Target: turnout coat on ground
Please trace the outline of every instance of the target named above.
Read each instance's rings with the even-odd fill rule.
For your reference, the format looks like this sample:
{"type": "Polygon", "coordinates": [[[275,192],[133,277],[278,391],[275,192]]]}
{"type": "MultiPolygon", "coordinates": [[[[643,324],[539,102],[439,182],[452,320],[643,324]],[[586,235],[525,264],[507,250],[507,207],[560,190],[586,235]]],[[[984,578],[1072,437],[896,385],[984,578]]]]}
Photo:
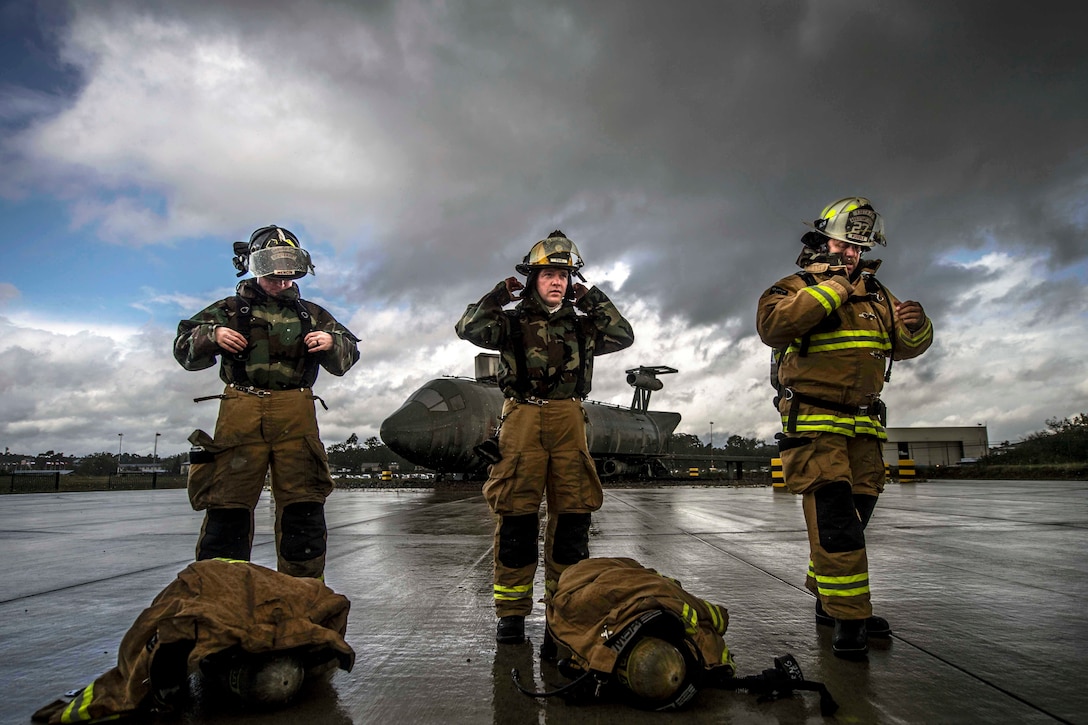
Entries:
{"type": "Polygon", "coordinates": [[[344,639],[350,602],[317,579],[292,577],[254,564],[213,559],[195,562],[182,571],[139,616],[120,643],[117,666],[77,692],[71,702],[59,700],[38,710],[33,717],[34,721],[54,723],[87,721],[116,716],[132,715],[151,708],[153,690],[161,684],[155,681],[155,671],[175,669],[155,660],[158,656],[168,657],[188,649],[186,671],[194,672],[203,658],[236,646],[255,654],[291,650],[300,654],[314,669],[334,663],[349,672],[354,663],[354,652],[344,639]]]}

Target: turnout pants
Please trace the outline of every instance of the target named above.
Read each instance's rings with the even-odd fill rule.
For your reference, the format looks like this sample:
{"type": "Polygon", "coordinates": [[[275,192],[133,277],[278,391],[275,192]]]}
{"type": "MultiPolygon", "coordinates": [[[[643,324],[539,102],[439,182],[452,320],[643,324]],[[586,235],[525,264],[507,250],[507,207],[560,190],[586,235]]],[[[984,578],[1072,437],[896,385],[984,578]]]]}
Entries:
{"type": "Polygon", "coordinates": [[[531,402],[505,401],[499,441],[502,460],[492,466],[482,492],[496,518],[494,574],[494,600],[498,617],[530,614],[533,603],[533,583],[538,563],[539,513],[542,500],[547,501],[547,522],[544,545],[545,577],[545,602],[555,592],[560,574],[569,566],[589,557],[588,541],[591,512],[599,509],[603,501],[603,489],[587,447],[585,413],[580,401],[572,399],[531,402]]]}
{"type": "Polygon", "coordinates": [[[193,509],[207,511],[196,550],[196,560],[219,558],[250,560],[253,533],[253,512],[269,472],[276,509],[275,527],[278,571],[292,576],[323,577],[327,534],[323,503],[333,488],[326,452],[320,440],[312,390],[264,391],[260,396],[226,387],[213,439],[199,430],[189,440],[205,450],[191,455],[188,491],[193,509]]]}
{"type": "Polygon", "coordinates": [[[781,454],[786,485],[792,492],[803,496],[803,509],[809,538],[810,556],[806,587],[818,596],[828,614],[837,619],[864,619],[872,615],[867,555],[864,531],[885,481],[881,442],[874,436],[850,437],[831,433],[805,432],[782,441],[781,454]]]}

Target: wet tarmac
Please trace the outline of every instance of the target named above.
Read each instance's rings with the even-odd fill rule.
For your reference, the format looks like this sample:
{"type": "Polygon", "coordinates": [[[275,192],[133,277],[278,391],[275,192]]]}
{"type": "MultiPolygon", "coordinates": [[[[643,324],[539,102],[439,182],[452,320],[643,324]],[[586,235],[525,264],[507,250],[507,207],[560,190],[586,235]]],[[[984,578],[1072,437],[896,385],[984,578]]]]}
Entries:
{"type": "MultiPolygon", "coordinates": [[[[802,587],[807,550],[799,498],[770,487],[718,488],[690,486],[607,490],[604,508],[595,516],[590,547],[594,556],[628,556],[681,580],[688,591],[728,606],[731,619],[726,637],[743,675],[760,673],[780,654],[793,653],[809,678],[825,682],[842,707],[832,721],[847,723],[1088,723],[1088,482],[987,482],[943,481],[888,486],[867,532],[875,608],[891,622],[895,635],[885,642],[873,641],[868,660],[853,663],[830,655],[830,629],[814,624],[812,598],[802,587]]],[[[813,693],[761,704],[753,695],[704,689],[689,709],[677,714],[645,713],[616,703],[582,706],[525,697],[516,690],[508,673],[515,667],[540,689],[564,682],[556,669],[533,656],[544,626],[540,604],[527,624],[532,644],[496,646],[490,593],[492,522],[478,492],[370,490],[336,492],[329,501],[328,584],[353,602],[347,639],[357,652],[356,668],[310,686],[288,709],[259,715],[221,708],[197,695],[190,711],[160,722],[261,723],[795,723],[824,721],[813,693]]],[[[0,692],[0,723],[29,723],[32,711],[115,666],[118,643],[143,607],[190,562],[201,516],[190,510],[183,490],[0,495],[0,692]]],[[[261,499],[253,561],[274,567],[272,503],[261,499]]]]}

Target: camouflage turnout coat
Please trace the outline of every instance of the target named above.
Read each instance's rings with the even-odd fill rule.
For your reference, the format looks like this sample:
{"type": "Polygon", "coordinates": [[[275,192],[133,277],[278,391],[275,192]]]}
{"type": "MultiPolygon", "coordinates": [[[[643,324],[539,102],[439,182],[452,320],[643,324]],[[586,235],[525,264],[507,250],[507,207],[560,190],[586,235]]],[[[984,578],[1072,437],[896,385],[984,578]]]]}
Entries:
{"type": "Polygon", "coordinates": [[[549,313],[534,291],[526,290],[522,301],[510,312],[502,308],[512,300],[504,282],[500,282],[478,302],[470,305],[456,326],[457,336],[484,348],[500,351],[499,386],[507,397],[520,399],[531,396],[547,399],[585,398],[590,391],[594,356],[618,351],[630,346],[635,341],[631,326],[600,288],[592,287],[575,305],[566,299],[555,313],[549,313]],[[517,341],[520,336],[524,352],[524,389],[519,389],[517,341]]]}
{"type": "Polygon", "coordinates": [[[359,360],[358,338],[319,305],[300,299],[297,284],[274,298],[263,291],[255,279],[249,277],[238,284],[236,296],[223,299],[209,306],[191,318],[180,322],[174,346],[175,359],[187,370],[195,371],[211,367],[222,354],[220,377],[225,383],[271,390],[310,388],[318,375],[318,365],[333,375],[343,376],[359,360]],[[220,348],[214,339],[217,326],[224,326],[243,332],[251,344],[240,356],[231,355],[220,348]],[[327,332],[333,336],[333,349],[314,354],[307,352],[303,340],[307,326],[310,330],[327,332]]]}

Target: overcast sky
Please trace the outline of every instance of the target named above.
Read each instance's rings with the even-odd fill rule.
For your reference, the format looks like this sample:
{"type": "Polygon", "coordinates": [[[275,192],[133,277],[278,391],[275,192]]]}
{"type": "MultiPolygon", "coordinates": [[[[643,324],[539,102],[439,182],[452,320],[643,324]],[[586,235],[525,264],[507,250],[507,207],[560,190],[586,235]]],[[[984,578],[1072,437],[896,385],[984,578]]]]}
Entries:
{"type": "Polygon", "coordinates": [[[1088,412],[1088,237],[1088,4],[1062,1],[675,2],[616,0],[585,2],[16,2],[0,1],[0,215],[4,225],[0,293],[0,446],[22,453],[124,451],[159,455],[181,453],[193,428],[213,429],[217,405],[191,400],[220,390],[216,369],[187,373],[171,357],[177,322],[234,291],[231,243],[272,222],[294,231],[313,255],[318,274],[300,281],[304,296],[323,305],[361,338],[361,361],[342,379],[323,373],[315,388],[331,407],[318,415],[326,444],[376,435],[382,420],[427,379],[470,374],[476,349],[452,331],[464,307],[509,274],[534,242],[559,227],[581,247],[587,280],[605,289],[635,327],[635,346],[597,361],[592,399],[627,405],[633,396],[622,371],[642,364],[674,366],[650,407],[682,413],[679,430],[721,443],[733,433],[769,440],[779,428],[767,379],[769,352],[754,333],[755,304],[763,289],[793,271],[804,227],[832,199],[866,195],[885,218],[888,241],[880,278],[898,297],[920,301],[935,324],[936,343],[922,359],[896,364],[886,395],[892,426],[986,424],[992,444],[1045,428],[1045,419],[1088,412]]]}

